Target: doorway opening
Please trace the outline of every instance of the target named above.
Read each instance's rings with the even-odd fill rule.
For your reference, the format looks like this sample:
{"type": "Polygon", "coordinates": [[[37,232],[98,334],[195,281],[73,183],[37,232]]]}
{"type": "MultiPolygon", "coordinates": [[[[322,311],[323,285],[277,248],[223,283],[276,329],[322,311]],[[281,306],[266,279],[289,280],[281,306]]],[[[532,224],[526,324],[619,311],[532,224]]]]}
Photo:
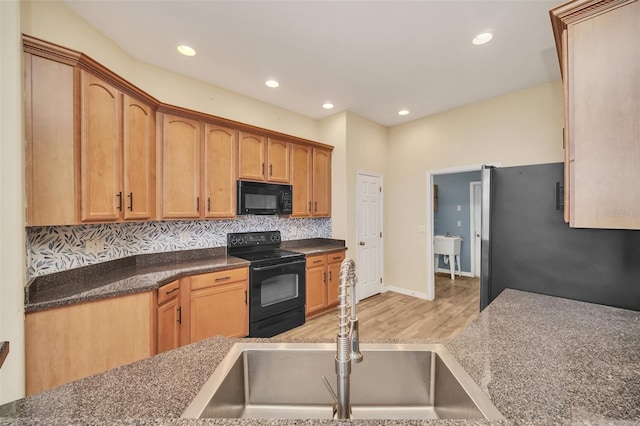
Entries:
{"type": "MultiPolygon", "coordinates": [[[[481,195],[480,172],[483,165],[473,165],[439,170],[434,170],[426,172],[427,190],[426,228],[427,268],[427,287],[426,295],[429,300],[435,300],[435,292],[436,272],[448,272],[452,269],[450,262],[455,262],[455,274],[468,280],[477,277],[479,290],[479,278],[481,274],[480,249],[480,223],[481,195]],[[458,258],[453,256],[448,256],[448,264],[445,264],[445,256],[441,255],[435,256],[434,249],[434,235],[445,235],[461,237],[459,267],[457,262],[458,258]]],[[[438,280],[451,279],[448,275],[438,274],[438,280]]],[[[496,167],[500,163],[494,163],[496,167]]]]}

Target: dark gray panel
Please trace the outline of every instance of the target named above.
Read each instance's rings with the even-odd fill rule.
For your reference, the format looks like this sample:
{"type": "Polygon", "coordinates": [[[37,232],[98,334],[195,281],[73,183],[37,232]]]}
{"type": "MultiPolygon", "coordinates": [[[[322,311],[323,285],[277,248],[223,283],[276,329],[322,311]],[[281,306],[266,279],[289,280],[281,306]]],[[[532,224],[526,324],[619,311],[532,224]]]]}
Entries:
{"type": "Polygon", "coordinates": [[[548,164],[494,169],[491,217],[491,282],[490,289],[492,301],[505,287],[630,309],[640,310],[640,231],[622,230],[581,229],[570,228],[564,221],[562,210],[556,210],[555,187],[557,182],[563,183],[563,163],[548,164]]]}

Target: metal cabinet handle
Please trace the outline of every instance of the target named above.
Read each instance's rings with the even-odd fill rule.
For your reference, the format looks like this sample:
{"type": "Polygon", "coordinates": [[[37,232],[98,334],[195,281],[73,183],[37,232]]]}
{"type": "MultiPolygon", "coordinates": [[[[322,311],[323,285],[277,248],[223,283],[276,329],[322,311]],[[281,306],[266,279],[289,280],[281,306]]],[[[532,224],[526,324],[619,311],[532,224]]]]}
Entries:
{"type": "Polygon", "coordinates": [[[308,206],[308,211],[311,212],[311,203],[312,205],[311,201],[309,201],[308,206]]]}
{"type": "Polygon", "coordinates": [[[121,191],[116,195],[118,199],[118,205],[117,209],[120,211],[122,211],[123,202],[122,201],[122,193],[121,191]]]}
{"type": "Polygon", "coordinates": [[[131,191],[128,196],[129,200],[129,208],[128,206],[129,211],[133,211],[133,194],[131,191]]]}
{"type": "Polygon", "coordinates": [[[265,170],[265,166],[264,161],[261,166],[261,174],[264,175],[265,170]]]}
{"type": "Polygon", "coordinates": [[[169,291],[164,292],[167,294],[165,295],[168,295],[178,290],[180,288],[178,287],[177,287],[169,291]]]}
{"type": "Polygon", "coordinates": [[[246,289],[244,293],[245,295],[245,305],[249,304],[248,303],[248,293],[246,289]]]}
{"type": "Polygon", "coordinates": [[[273,171],[272,173],[273,166],[271,163],[269,166],[269,175],[272,176],[273,176],[273,171]]]}
{"type": "Polygon", "coordinates": [[[177,309],[178,313],[178,317],[177,322],[179,324],[181,324],[182,319],[181,318],[181,307],[178,307],[177,309]]]}
{"type": "Polygon", "coordinates": [[[207,204],[207,211],[210,212],[211,210],[211,199],[212,198],[208,197],[207,204]]]}
{"type": "Polygon", "coordinates": [[[230,279],[232,277],[230,276],[223,276],[225,277],[220,277],[215,279],[215,282],[217,282],[230,279]]]}
{"type": "Polygon", "coordinates": [[[316,200],[314,203],[315,206],[314,211],[317,212],[318,208],[318,203],[316,200]]]}
{"type": "Polygon", "coordinates": [[[332,272],[330,269],[329,274],[329,281],[332,281],[332,272]]]}
{"type": "Polygon", "coordinates": [[[200,209],[200,205],[199,203],[200,197],[198,196],[196,200],[196,210],[199,211],[200,209]]]}
{"type": "Polygon", "coordinates": [[[325,283],[327,282],[326,277],[326,272],[323,272],[323,282],[325,283]]]}
{"type": "Polygon", "coordinates": [[[322,259],[316,259],[318,260],[314,260],[313,263],[319,263],[323,261],[322,259]]]}

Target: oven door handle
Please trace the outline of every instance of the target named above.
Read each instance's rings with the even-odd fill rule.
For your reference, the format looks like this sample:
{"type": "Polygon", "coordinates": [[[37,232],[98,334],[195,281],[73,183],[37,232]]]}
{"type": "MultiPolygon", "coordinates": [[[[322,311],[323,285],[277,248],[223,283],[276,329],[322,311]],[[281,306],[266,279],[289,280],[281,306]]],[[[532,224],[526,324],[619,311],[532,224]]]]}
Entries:
{"type": "Polygon", "coordinates": [[[300,264],[305,264],[307,260],[300,260],[298,261],[286,263],[280,263],[280,264],[261,267],[255,267],[251,268],[252,271],[256,271],[257,272],[274,269],[280,268],[284,266],[288,267],[289,266],[296,266],[300,264]]]}

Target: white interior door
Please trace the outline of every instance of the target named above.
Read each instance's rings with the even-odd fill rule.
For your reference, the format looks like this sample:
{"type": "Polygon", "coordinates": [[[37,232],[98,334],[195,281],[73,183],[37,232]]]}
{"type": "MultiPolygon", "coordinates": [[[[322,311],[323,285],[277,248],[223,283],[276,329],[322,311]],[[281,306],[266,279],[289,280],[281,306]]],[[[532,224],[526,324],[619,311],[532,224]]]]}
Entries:
{"type": "Polygon", "coordinates": [[[356,253],[356,269],[358,278],[357,291],[357,297],[358,301],[381,292],[382,288],[383,265],[382,234],[382,176],[377,174],[365,172],[357,172],[356,227],[357,248],[356,253]]]}
{"type": "Polygon", "coordinates": [[[470,221],[471,227],[470,231],[471,241],[470,249],[471,259],[471,272],[474,277],[480,277],[481,253],[481,182],[470,182],[470,189],[471,196],[470,203],[470,212],[471,216],[470,221]]]}

